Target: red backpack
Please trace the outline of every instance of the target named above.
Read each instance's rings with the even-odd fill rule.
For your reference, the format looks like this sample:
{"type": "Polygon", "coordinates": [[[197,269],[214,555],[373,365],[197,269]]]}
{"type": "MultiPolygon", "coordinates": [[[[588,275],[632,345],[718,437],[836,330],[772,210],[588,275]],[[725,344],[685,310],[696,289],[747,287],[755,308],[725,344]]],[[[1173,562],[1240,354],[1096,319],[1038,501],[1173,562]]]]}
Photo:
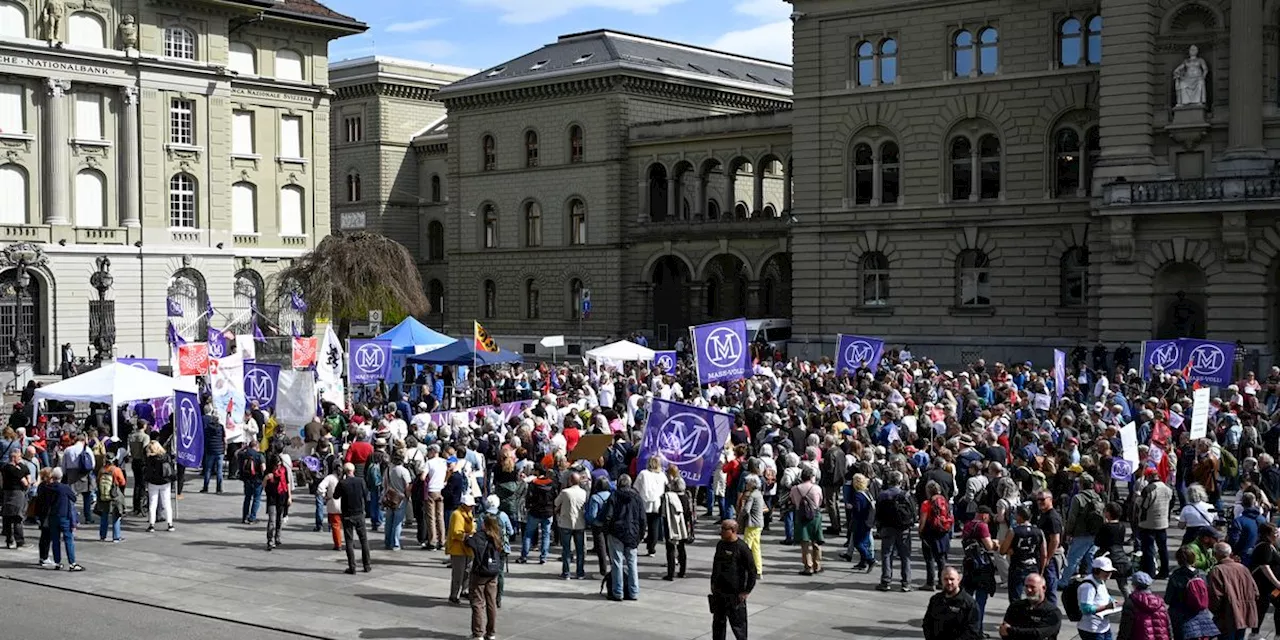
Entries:
{"type": "Polygon", "coordinates": [[[934,495],[929,502],[930,507],[928,517],[925,523],[927,528],[933,532],[944,533],[952,531],[954,524],[954,518],[951,513],[950,505],[947,499],[941,495],[934,495]]]}

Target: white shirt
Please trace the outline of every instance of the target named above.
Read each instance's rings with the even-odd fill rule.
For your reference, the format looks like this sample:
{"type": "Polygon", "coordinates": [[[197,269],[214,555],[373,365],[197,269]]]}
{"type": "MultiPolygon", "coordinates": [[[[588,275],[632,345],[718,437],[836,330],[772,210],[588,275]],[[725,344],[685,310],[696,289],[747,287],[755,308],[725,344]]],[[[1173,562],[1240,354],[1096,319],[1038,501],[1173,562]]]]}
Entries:
{"type": "MultiPolygon", "coordinates": [[[[1092,578],[1079,585],[1077,593],[1080,605],[1091,604],[1098,608],[1113,602],[1105,584],[1099,584],[1096,578],[1092,578]]],[[[1078,630],[1096,633],[1107,632],[1110,628],[1110,623],[1105,614],[1112,610],[1109,610],[1103,614],[1085,614],[1077,624],[1078,630]]]]}
{"type": "Polygon", "coordinates": [[[404,420],[397,418],[392,420],[387,421],[386,425],[389,436],[392,440],[404,441],[408,433],[408,427],[404,420]]]}
{"type": "Polygon", "coordinates": [[[1188,530],[1197,527],[1212,526],[1215,510],[1214,506],[1206,502],[1199,502],[1201,503],[1188,504],[1181,510],[1179,517],[1188,530]]]}
{"type": "Polygon", "coordinates": [[[334,492],[340,480],[334,474],[329,474],[322,480],[317,489],[317,493],[325,498],[326,506],[326,513],[330,515],[341,514],[341,503],[340,499],[334,497],[334,492]]]}
{"type": "Polygon", "coordinates": [[[437,456],[427,460],[426,464],[427,474],[427,483],[426,488],[428,492],[434,492],[438,493],[442,491],[445,485],[447,473],[447,463],[442,457],[437,456]]]}
{"type": "Polygon", "coordinates": [[[431,425],[431,414],[425,412],[414,415],[411,421],[411,424],[414,429],[415,433],[420,433],[431,425]]]}
{"type": "Polygon", "coordinates": [[[62,455],[62,461],[61,466],[65,472],[70,471],[80,471],[78,459],[82,451],[87,450],[93,465],[95,468],[97,463],[91,448],[87,448],[87,443],[83,443],[77,442],[65,450],[62,455]]]}

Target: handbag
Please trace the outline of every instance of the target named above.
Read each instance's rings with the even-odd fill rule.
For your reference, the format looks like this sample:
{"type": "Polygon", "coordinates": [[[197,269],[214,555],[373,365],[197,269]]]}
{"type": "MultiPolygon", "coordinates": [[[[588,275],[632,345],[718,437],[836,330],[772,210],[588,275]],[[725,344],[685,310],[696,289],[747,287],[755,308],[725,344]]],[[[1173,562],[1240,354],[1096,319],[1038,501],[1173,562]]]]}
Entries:
{"type": "Polygon", "coordinates": [[[393,510],[397,510],[402,504],[405,496],[397,490],[388,488],[383,494],[381,500],[381,506],[386,509],[393,510]]]}

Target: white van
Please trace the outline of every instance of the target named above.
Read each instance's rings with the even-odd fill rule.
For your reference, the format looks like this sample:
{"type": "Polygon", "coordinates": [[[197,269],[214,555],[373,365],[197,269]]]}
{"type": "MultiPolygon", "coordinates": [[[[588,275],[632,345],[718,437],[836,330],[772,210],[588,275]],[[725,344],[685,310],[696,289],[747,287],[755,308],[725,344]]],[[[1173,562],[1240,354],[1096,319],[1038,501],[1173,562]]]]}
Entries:
{"type": "Polygon", "coordinates": [[[792,336],[792,323],[790,319],[772,318],[764,319],[748,319],[746,323],[748,340],[753,344],[762,341],[767,342],[772,349],[786,352],[786,347],[792,336]]]}

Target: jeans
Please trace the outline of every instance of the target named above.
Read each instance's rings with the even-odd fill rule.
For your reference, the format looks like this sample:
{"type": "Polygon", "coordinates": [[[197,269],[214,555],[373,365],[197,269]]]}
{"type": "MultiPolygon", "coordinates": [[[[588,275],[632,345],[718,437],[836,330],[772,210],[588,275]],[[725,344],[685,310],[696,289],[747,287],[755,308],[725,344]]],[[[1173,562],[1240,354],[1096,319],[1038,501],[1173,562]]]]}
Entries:
{"type": "Polygon", "coordinates": [[[885,528],[881,530],[881,547],[880,551],[881,563],[881,584],[890,584],[892,577],[893,558],[897,558],[899,562],[901,580],[903,584],[909,584],[911,580],[911,570],[909,554],[911,539],[911,530],[897,530],[885,528]]]}
{"type": "Polygon", "coordinates": [[[51,528],[52,553],[55,564],[61,564],[62,558],[62,548],[65,543],[66,554],[69,565],[76,565],[73,523],[70,518],[60,517],[57,522],[51,528]]]}
{"type": "Polygon", "coordinates": [[[626,547],[622,541],[611,535],[608,538],[608,544],[611,556],[611,569],[610,596],[614,598],[627,598],[634,599],[638,598],[638,552],[636,547],[626,547]]]}
{"type": "Polygon", "coordinates": [[[382,525],[382,512],[380,504],[381,500],[381,485],[375,485],[369,489],[366,504],[366,514],[371,520],[371,525],[375,530],[382,525]]]}
{"type": "Polygon", "coordinates": [[[1092,550],[1094,545],[1094,536],[1090,535],[1079,535],[1072,538],[1067,553],[1067,563],[1064,572],[1068,577],[1080,572],[1080,565],[1082,561],[1086,556],[1091,557],[1092,550]]]}
{"type": "Polygon", "coordinates": [[[1057,606],[1059,600],[1057,586],[1061,576],[1061,571],[1055,558],[1050,560],[1043,574],[1046,584],[1046,601],[1055,606],[1057,606]]]}
{"type": "Polygon", "coordinates": [[[223,489],[223,456],[219,454],[205,454],[203,461],[202,475],[203,483],[202,491],[208,491],[211,474],[216,474],[216,490],[221,493],[223,489]]]}
{"type": "Polygon", "coordinates": [[[109,527],[113,535],[112,540],[122,540],[122,532],[121,517],[108,512],[106,515],[101,516],[99,523],[99,536],[100,540],[106,540],[109,527]]]}
{"type": "Polygon", "coordinates": [[[530,515],[527,522],[521,544],[521,560],[527,560],[530,548],[534,535],[541,533],[539,562],[545,562],[549,550],[551,530],[551,519],[530,515]]]}
{"type": "Polygon", "coordinates": [[[922,550],[926,572],[926,585],[935,585],[935,573],[940,584],[942,570],[946,563],[952,535],[948,533],[941,535],[930,534],[921,536],[922,550]]]}
{"type": "Polygon", "coordinates": [[[341,519],[345,550],[350,572],[355,570],[354,551],[352,546],[353,538],[358,538],[361,551],[362,566],[366,568],[370,568],[370,556],[366,530],[363,516],[342,516],[341,519]]]}
{"type": "Polygon", "coordinates": [[[872,537],[870,529],[865,525],[855,525],[851,533],[848,546],[848,553],[851,557],[856,550],[859,557],[860,564],[865,566],[874,563],[875,558],[872,546],[872,537]]]}
{"type": "Polygon", "coordinates": [[[1025,590],[1025,580],[1028,575],[1036,572],[1034,567],[1011,566],[1008,576],[1007,585],[1010,602],[1015,602],[1023,597],[1025,590]]]}
{"type": "MultiPolygon", "coordinates": [[[[82,494],[83,498],[83,516],[82,521],[87,524],[92,524],[94,521],[92,509],[96,500],[96,490],[91,490],[82,494]]],[[[96,486],[96,480],[91,473],[90,478],[96,486]]]]}
{"type": "Polygon", "coordinates": [[[784,531],[784,541],[788,543],[793,542],[794,526],[794,511],[788,511],[783,514],[782,520],[784,531]]]}
{"type": "Polygon", "coordinates": [[[315,497],[315,528],[318,532],[323,527],[326,521],[326,501],[322,493],[318,493],[315,497]]]}
{"type": "Polygon", "coordinates": [[[279,545],[280,541],[280,535],[284,519],[288,513],[288,507],[287,503],[281,504],[277,504],[268,499],[266,508],[267,524],[267,540],[268,546],[279,545]]]}
{"type": "Polygon", "coordinates": [[[981,627],[984,622],[985,612],[986,605],[990,594],[984,589],[981,588],[974,591],[965,590],[973,597],[978,608],[979,618],[979,626],[981,627]]]}
{"type": "Polygon", "coordinates": [[[570,543],[572,542],[576,550],[576,576],[580,578],[585,576],[585,570],[584,566],[585,560],[585,530],[562,529],[560,531],[562,570],[562,576],[567,578],[570,574],[570,543]]]}
{"type": "Polygon", "coordinates": [[[244,498],[242,510],[242,520],[247,521],[251,523],[256,522],[263,489],[261,482],[257,481],[244,481],[244,498]]]}
{"type": "Polygon", "coordinates": [[[1141,570],[1152,576],[1158,575],[1155,570],[1156,564],[1155,552],[1158,547],[1159,554],[1159,574],[1166,575],[1169,571],[1169,563],[1167,543],[1167,530],[1156,530],[1139,528],[1136,533],[1142,551],[1141,570]]]}
{"type": "Polygon", "coordinates": [[[394,509],[387,509],[385,522],[384,547],[389,550],[400,549],[403,524],[407,506],[406,501],[402,500],[399,506],[394,509]]]}

